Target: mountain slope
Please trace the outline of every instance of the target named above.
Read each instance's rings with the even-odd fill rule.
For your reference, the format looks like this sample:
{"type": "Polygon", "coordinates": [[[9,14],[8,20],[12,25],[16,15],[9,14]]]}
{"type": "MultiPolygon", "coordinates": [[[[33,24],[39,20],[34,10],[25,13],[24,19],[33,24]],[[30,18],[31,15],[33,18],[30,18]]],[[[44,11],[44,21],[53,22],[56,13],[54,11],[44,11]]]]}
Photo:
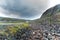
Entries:
{"type": "Polygon", "coordinates": [[[60,31],[60,4],[58,5],[57,5],[49,9],[44,12],[40,19],[35,20],[31,22],[32,28],[37,29],[41,29],[45,31],[46,29],[49,33],[50,31],[52,33],[57,32],[55,33],[60,32],[59,29],[60,31]]]}
{"type": "Polygon", "coordinates": [[[43,22],[42,23],[47,21],[51,23],[54,22],[60,22],[60,5],[56,5],[56,6],[49,9],[45,12],[43,14],[40,19],[35,20],[36,22],[38,20],[39,22],[43,22]]]}
{"type": "Polygon", "coordinates": [[[12,22],[10,23],[15,22],[26,22],[26,20],[21,19],[9,18],[0,17],[0,22],[12,22]]]}

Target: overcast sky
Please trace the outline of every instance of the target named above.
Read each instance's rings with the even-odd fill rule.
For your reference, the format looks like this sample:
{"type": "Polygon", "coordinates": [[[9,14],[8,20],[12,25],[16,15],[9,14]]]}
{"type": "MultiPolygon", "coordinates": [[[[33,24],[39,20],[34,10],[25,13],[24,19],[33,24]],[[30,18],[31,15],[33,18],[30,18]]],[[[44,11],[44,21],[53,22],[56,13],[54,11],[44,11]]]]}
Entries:
{"type": "Polygon", "coordinates": [[[14,18],[21,19],[32,20],[40,18],[44,11],[45,11],[49,8],[56,5],[56,4],[60,4],[60,1],[58,0],[0,0],[0,17],[5,17],[14,18]]]}

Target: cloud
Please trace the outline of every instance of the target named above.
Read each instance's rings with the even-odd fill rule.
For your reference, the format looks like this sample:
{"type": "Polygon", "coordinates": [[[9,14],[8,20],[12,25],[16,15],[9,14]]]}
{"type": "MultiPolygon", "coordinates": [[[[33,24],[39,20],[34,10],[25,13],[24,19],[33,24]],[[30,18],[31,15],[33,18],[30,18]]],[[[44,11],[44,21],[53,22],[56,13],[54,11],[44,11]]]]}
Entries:
{"type": "MultiPolygon", "coordinates": [[[[2,14],[4,14],[2,15],[3,18],[3,15],[7,15],[5,17],[7,16],[7,17],[11,17],[11,18],[18,18],[18,19],[27,19],[27,20],[33,20],[33,19],[36,19],[41,17],[42,13],[48,8],[48,3],[49,1],[48,0],[0,0],[0,6],[4,11],[0,11],[0,12],[2,12],[2,14]]],[[[0,10],[1,10],[1,9],[0,10]]],[[[1,13],[0,14],[1,14],[1,13]]],[[[0,15],[1,16],[1,15],[0,15]]]]}
{"type": "Polygon", "coordinates": [[[49,0],[50,2],[50,7],[52,7],[58,4],[60,4],[60,0],[49,0]]]}

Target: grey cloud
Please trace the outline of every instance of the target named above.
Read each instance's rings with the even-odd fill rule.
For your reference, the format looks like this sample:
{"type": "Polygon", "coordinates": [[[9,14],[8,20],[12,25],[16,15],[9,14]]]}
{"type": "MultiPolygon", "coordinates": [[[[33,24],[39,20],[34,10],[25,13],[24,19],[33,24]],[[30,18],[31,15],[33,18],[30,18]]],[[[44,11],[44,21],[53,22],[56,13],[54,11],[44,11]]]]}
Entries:
{"type": "Polygon", "coordinates": [[[26,19],[31,20],[39,18],[43,12],[47,9],[48,5],[46,4],[48,4],[48,0],[5,0],[3,1],[4,0],[0,1],[1,3],[0,2],[0,7],[2,7],[5,11],[5,13],[4,14],[8,16],[9,14],[9,18],[10,17],[15,16],[15,18],[22,19],[26,19]],[[12,15],[13,16],[11,16],[11,15],[12,15]]]}

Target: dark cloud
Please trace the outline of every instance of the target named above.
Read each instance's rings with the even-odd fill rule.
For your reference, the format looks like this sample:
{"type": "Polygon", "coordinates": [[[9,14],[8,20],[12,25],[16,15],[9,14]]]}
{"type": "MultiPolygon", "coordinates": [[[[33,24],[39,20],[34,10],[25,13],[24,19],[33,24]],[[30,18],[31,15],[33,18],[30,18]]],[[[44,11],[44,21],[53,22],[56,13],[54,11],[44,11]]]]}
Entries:
{"type": "MultiPolygon", "coordinates": [[[[14,18],[18,18],[18,19],[28,19],[28,20],[33,20],[33,19],[36,19],[39,18],[42,14],[47,9],[47,3],[48,3],[48,0],[1,0],[0,7],[4,9],[4,11],[2,11],[4,15],[5,14],[6,16],[8,16],[8,17],[14,17],[14,18]],[[5,11],[5,12],[4,12],[5,11]]],[[[1,13],[0,14],[1,14],[1,13]]]]}

